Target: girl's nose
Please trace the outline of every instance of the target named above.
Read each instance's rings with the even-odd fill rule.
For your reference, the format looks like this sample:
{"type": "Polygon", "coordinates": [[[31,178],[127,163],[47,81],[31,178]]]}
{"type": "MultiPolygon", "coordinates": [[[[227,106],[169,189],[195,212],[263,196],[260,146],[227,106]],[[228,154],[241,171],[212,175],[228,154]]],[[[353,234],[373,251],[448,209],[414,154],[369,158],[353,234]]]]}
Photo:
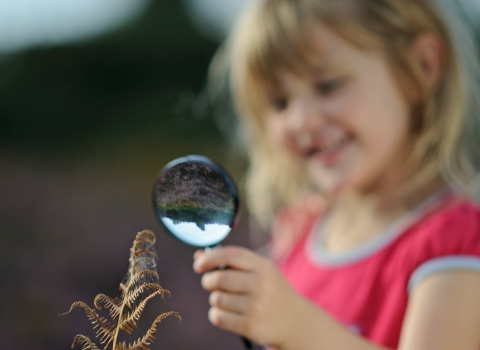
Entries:
{"type": "Polygon", "coordinates": [[[293,132],[311,133],[317,131],[324,125],[325,121],[325,116],[317,102],[313,100],[309,99],[301,99],[303,100],[293,101],[292,102],[288,112],[287,121],[287,125],[289,129],[293,132]]]}

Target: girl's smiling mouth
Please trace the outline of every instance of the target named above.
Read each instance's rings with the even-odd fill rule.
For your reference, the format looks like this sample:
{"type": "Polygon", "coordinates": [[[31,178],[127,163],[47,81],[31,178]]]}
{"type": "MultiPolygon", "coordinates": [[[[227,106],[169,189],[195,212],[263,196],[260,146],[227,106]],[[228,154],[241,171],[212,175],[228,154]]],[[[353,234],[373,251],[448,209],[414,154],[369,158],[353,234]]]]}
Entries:
{"type": "Polygon", "coordinates": [[[307,159],[317,162],[324,166],[331,166],[337,163],[348,147],[352,142],[354,138],[350,135],[345,135],[340,138],[332,139],[317,146],[310,147],[305,151],[305,155],[307,159]]]}

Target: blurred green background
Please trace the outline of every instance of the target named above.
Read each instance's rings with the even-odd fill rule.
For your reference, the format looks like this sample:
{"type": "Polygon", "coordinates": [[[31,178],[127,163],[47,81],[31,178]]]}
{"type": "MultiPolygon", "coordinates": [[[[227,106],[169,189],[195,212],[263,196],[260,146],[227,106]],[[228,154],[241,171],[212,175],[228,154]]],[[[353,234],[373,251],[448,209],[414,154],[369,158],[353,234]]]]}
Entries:
{"type": "MultiPolygon", "coordinates": [[[[79,333],[94,338],[94,332],[82,310],[76,309],[72,314],[60,317],[74,301],[80,300],[92,305],[97,293],[115,295],[128,266],[129,250],[137,231],[151,228],[157,235],[158,269],[162,286],[171,291],[171,298],[150,301],[134,337],[124,338],[131,341],[143,335],[157,315],[165,311],[178,311],[184,320],[179,324],[175,318],[166,319],[159,326],[152,349],[242,349],[243,345],[237,336],[215,329],[207,321],[208,295],[200,288],[200,279],[191,268],[194,249],[182,245],[162,231],[154,216],[151,204],[152,186],[158,171],[171,159],[188,154],[204,154],[222,164],[240,183],[246,161],[238,149],[232,146],[230,133],[221,132],[212,115],[212,107],[204,97],[208,65],[219,44],[218,40],[208,39],[197,31],[187,15],[188,2],[166,0],[145,2],[146,6],[136,17],[103,34],[80,40],[53,45],[38,45],[0,54],[0,248],[0,349],[69,349],[74,336],[79,333]]],[[[248,215],[244,209],[240,227],[227,238],[227,243],[249,246],[248,215]]]]}

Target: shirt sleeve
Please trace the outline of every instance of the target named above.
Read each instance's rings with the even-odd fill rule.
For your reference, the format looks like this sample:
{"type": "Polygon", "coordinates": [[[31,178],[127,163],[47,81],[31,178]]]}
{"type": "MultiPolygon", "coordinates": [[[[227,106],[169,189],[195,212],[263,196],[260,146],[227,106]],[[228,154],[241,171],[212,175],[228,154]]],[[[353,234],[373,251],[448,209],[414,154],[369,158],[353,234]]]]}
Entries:
{"type": "Polygon", "coordinates": [[[472,271],[480,274],[480,211],[478,207],[472,203],[468,202],[460,202],[435,214],[424,223],[420,234],[415,238],[416,242],[415,246],[416,248],[412,254],[412,258],[415,266],[409,279],[407,289],[409,294],[426,278],[434,274],[447,271],[464,270],[472,271]]]}

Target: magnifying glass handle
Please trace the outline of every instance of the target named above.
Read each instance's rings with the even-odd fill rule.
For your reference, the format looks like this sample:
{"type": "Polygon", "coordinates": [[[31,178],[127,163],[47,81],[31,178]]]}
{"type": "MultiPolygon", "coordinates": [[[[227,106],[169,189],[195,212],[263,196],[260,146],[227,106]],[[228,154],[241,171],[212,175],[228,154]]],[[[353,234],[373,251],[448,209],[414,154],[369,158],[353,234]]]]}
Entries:
{"type": "Polygon", "coordinates": [[[254,344],[248,339],[244,337],[241,338],[243,342],[246,349],[252,349],[254,348],[254,344]]]}

